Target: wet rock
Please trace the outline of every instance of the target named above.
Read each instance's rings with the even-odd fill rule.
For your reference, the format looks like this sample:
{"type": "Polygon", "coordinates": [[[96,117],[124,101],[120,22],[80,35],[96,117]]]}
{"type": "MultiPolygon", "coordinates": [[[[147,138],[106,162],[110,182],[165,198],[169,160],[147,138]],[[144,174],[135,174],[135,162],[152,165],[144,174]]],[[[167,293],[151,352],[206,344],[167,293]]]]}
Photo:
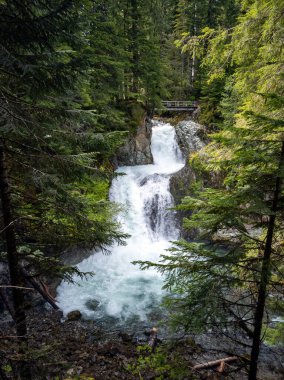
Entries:
{"type": "Polygon", "coordinates": [[[149,336],[151,335],[152,331],[152,329],[148,328],[150,329],[146,329],[144,332],[144,335],[149,336]]]}
{"type": "MultiPolygon", "coordinates": [[[[63,264],[72,266],[76,265],[82,261],[82,260],[87,258],[94,254],[96,252],[96,248],[91,250],[86,248],[83,244],[79,244],[65,250],[60,256],[60,258],[63,264]]],[[[54,278],[51,284],[51,291],[53,287],[54,289],[54,293],[52,294],[56,295],[56,289],[59,284],[60,284],[61,280],[57,279],[56,281],[54,278]]]]}
{"type": "Polygon", "coordinates": [[[72,311],[67,314],[67,320],[70,321],[77,321],[81,319],[82,315],[80,311],[78,310],[74,310],[76,311],[72,311]]]}
{"type": "Polygon", "coordinates": [[[121,332],[120,331],[118,335],[122,340],[122,341],[126,343],[128,342],[132,342],[133,338],[133,336],[134,334],[131,335],[127,333],[121,332]]]}
{"type": "MultiPolygon", "coordinates": [[[[184,168],[173,174],[170,180],[170,191],[173,197],[175,205],[178,205],[185,196],[190,195],[190,186],[196,179],[196,174],[189,164],[189,157],[195,152],[201,149],[206,145],[206,141],[204,137],[205,128],[201,125],[192,120],[188,120],[177,123],[176,130],[177,141],[182,152],[186,160],[184,168]]],[[[188,239],[192,238],[195,235],[196,231],[189,231],[182,228],[182,222],[184,218],[189,216],[188,212],[181,211],[177,211],[176,216],[179,228],[181,232],[181,237],[188,239]]]]}
{"type": "Polygon", "coordinates": [[[92,300],[88,300],[85,304],[86,307],[90,310],[95,311],[98,307],[100,303],[100,302],[94,299],[92,300]]]}
{"type": "Polygon", "coordinates": [[[186,120],[179,123],[176,127],[176,131],[177,141],[184,155],[187,157],[192,153],[197,151],[201,149],[205,146],[207,142],[205,138],[205,127],[199,124],[192,120],[186,120]]]}
{"type": "Polygon", "coordinates": [[[157,183],[161,181],[161,178],[167,178],[167,175],[164,175],[155,173],[150,175],[149,175],[142,179],[139,183],[139,184],[141,187],[148,184],[150,182],[157,183]]]}
{"type": "Polygon", "coordinates": [[[140,165],[144,165],[153,163],[153,157],[151,151],[152,122],[148,119],[144,119],[141,124],[138,128],[136,134],[128,138],[124,145],[119,148],[115,157],[114,162],[116,166],[122,166],[126,165],[129,166],[140,165]]]}

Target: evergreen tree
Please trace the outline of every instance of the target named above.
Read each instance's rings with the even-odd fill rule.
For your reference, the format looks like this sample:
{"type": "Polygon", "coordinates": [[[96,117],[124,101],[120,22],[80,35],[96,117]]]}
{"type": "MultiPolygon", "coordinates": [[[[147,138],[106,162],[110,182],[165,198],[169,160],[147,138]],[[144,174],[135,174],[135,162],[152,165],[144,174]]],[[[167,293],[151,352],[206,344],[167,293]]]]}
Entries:
{"type": "Polygon", "coordinates": [[[90,52],[90,24],[88,16],[92,11],[92,3],[88,1],[54,1],[47,4],[39,0],[0,2],[0,33],[1,37],[0,68],[1,89],[0,174],[2,218],[1,229],[5,235],[1,245],[9,268],[15,322],[21,355],[21,379],[31,379],[28,362],[26,318],[25,314],[24,279],[26,272],[30,276],[49,272],[70,279],[76,268],[62,267],[56,256],[65,248],[80,243],[89,248],[96,246],[104,247],[115,241],[121,242],[124,235],[118,232],[118,224],[112,221],[113,205],[106,201],[109,175],[104,161],[111,153],[120,140],[120,133],[104,133],[97,126],[98,117],[92,106],[91,79],[94,58],[90,52]],[[44,255],[48,251],[53,253],[52,257],[44,255]]]}
{"type": "Polygon", "coordinates": [[[166,4],[162,5],[158,2],[153,3],[149,1],[131,0],[130,5],[131,12],[130,13],[128,30],[129,46],[129,50],[131,54],[131,71],[132,75],[130,97],[134,97],[145,104],[149,112],[153,111],[154,107],[160,104],[160,100],[166,94],[165,89],[166,78],[165,73],[165,67],[161,59],[161,41],[163,29],[156,26],[155,14],[158,7],[163,10],[166,4]]]}
{"type": "Polygon", "coordinates": [[[126,48],[127,44],[127,40],[124,34],[123,23],[123,6],[114,1],[107,2],[100,0],[93,1],[92,11],[88,17],[90,21],[90,42],[89,53],[91,68],[91,75],[89,92],[91,97],[90,108],[95,104],[95,108],[98,115],[97,124],[104,130],[122,129],[126,129],[125,116],[120,108],[121,101],[125,100],[125,80],[124,73],[129,69],[130,63],[129,54],[126,48]]]}
{"type": "MultiPolygon", "coordinates": [[[[281,243],[283,234],[283,178],[284,174],[283,107],[283,55],[280,36],[283,28],[283,4],[276,0],[243,1],[243,8],[236,27],[229,32],[225,31],[215,34],[209,44],[207,62],[211,63],[211,77],[224,80],[227,74],[226,65],[233,67],[233,73],[227,81],[223,102],[224,122],[220,131],[212,135],[212,143],[192,159],[197,169],[215,174],[223,181],[221,186],[198,188],[193,196],[185,198],[180,208],[194,213],[185,222],[185,227],[197,230],[199,235],[194,242],[178,241],[168,255],[164,255],[162,263],[154,264],[167,275],[166,286],[174,295],[168,298],[177,325],[182,326],[188,331],[204,329],[216,325],[226,335],[231,335],[242,344],[247,344],[236,331],[241,331],[252,340],[249,375],[249,380],[255,380],[263,326],[269,324],[269,310],[267,310],[268,318],[264,317],[268,296],[280,297],[283,289],[283,247],[281,243]],[[220,60],[223,65],[220,71],[220,60]]],[[[153,264],[144,262],[144,268],[153,264]]]]}
{"type": "Polygon", "coordinates": [[[188,88],[187,96],[192,95],[201,99],[201,115],[200,122],[210,125],[215,125],[220,119],[220,112],[218,108],[221,98],[224,85],[224,81],[216,80],[210,81],[207,73],[210,72],[210,64],[208,68],[205,58],[208,45],[208,41],[211,37],[212,33],[219,33],[225,28],[229,29],[234,26],[239,10],[238,1],[224,0],[220,1],[210,0],[202,1],[178,1],[175,30],[177,41],[177,45],[181,51],[183,65],[182,74],[186,79],[183,85],[188,88]]]}

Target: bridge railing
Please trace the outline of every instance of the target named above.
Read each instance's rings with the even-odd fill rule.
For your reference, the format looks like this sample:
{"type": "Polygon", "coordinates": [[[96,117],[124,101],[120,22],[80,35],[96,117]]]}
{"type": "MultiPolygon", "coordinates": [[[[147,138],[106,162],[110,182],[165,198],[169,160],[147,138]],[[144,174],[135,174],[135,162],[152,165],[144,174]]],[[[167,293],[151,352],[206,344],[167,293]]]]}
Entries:
{"type": "Polygon", "coordinates": [[[163,106],[168,109],[173,108],[195,108],[197,107],[196,102],[192,101],[162,101],[162,106],[163,106]]]}

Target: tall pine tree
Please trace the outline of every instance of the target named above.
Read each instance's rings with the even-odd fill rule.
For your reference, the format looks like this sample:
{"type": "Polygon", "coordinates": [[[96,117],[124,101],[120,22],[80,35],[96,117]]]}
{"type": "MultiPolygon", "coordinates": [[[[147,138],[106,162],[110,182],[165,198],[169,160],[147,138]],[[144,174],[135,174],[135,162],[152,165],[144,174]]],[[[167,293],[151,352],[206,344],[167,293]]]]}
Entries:
{"type": "Polygon", "coordinates": [[[56,1],[47,4],[41,1],[1,1],[0,10],[0,77],[1,81],[0,110],[0,175],[2,216],[1,227],[3,238],[1,245],[9,270],[12,291],[13,313],[19,344],[19,352],[21,360],[20,373],[22,379],[32,379],[29,364],[25,308],[26,304],[23,286],[26,274],[34,276],[38,273],[50,273],[69,278],[76,269],[62,267],[56,256],[63,249],[79,243],[89,247],[108,245],[115,241],[121,242],[123,235],[118,232],[118,225],[112,221],[113,207],[107,200],[108,174],[103,162],[119,141],[119,133],[105,133],[97,125],[98,115],[93,108],[91,88],[91,80],[94,58],[89,52],[91,29],[88,14],[92,12],[92,1],[56,1]],[[44,255],[47,250],[53,253],[53,257],[44,255]],[[101,192],[92,195],[94,189],[101,192]]]}
{"type": "MultiPolygon", "coordinates": [[[[199,234],[194,242],[179,241],[163,259],[163,263],[154,264],[166,275],[166,286],[174,294],[168,298],[175,323],[189,331],[218,326],[223,334],[232,336],[242,344],[246,344],[240,331],[251,340],[251,351],[249,371],[249,380],[257,379],[257,366],[262,336],[263,326],[268,324],[270,315],[267,305],[268,296],[273,295],[274,300],[280,297],[283,290],[283,248],[282,239],[284,230],[283,217],[284,137],[283,90],[283,54],[280,35],[283,29],[283,4],[276,0],[242,2],[242,13],[235,28],[214,33],[209,42],[206,62],[211,64],[211,76],[227,82],[222,103],[224,122],[220,131],[211,136],[213,141],[192,160],[197,170],[206,171],[210,174],[216,173],[222,184],[205,188],[196,186],[193,196],[185,198],[179,208],[193,213],[185,222],[185,227],[195,229],[199,234]],[[226,65],[233,67],[233,74],[226,80],[227,70],[226,65]]],[[[144,268],[153,264],[144,262],[144,268]]]]}

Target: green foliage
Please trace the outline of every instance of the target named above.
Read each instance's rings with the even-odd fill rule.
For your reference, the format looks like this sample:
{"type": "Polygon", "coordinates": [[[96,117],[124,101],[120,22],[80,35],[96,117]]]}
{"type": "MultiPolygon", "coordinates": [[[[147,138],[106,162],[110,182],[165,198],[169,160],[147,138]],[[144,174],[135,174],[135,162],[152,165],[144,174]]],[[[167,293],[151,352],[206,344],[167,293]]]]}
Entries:
{"type": "Polygon", "coordinates": [[[265,338],[264,336],[265,341],[268,345],[275,346],[279,346],[279,345],[283,346],[284,344],[284,322],[279,322],[272,328],[273,327],[268,327],[265,332],[265,338]]]}
{"type": "Polygon", "coordinates": [[[220,60],[220,55],[223,56],[225,52],[222,48],[224,39],[227,39],[229,34],[227,31],[234,27],[239,10],[239,6],[238,1],[209,1],[205,0],[199,1],[188,1],[179,0],[176,5],[175,28],[176,46],[181,50],[181,76],[185,78],[181,85],[186,93],[187,97],[193,95],[200,98],[201,112],[200,122],[204,123],[211,127],[217,125],[221,117],[220,110],[217,109],[221,99],[224,83],[224,78],[220,77],[221,72],[228,74],[228,68],[218,64],[219,71],[219,75],[214,77],[210,73],[211,69],[211,65],[208,61],[208,51],[213,50],[216,61],[220,60]],[[212,39],[214,42],[214,47],[212,47],[212,39]]]}
{"type": "Polygon", "coordinates": [[[7,374],[10,374],[12,371],[12,367],[11,366],[7,364],[8,365],[4,365],[1,367],[3,371],[7,374]]]}
{"type": "MultiPolygon", "coordinates": [[[[31,250],[22,254],[35,269],[35,273],[52,272],[61,277],[65,274],[69,280],[76,269],[60,267],[57,255],[63,250],[77,244],[86,248],[100,247],[104,248],[114,242],[122,243],[125,235],[119,231],[119,224],[113,220],[117,210],[107,199],[112,170],[110,159],[115,150],[123,140],[125,133],[116,130],[118,126],[106,125],[102,113],[112,100],[109,89],[107,97],[100,104],[95,95],[97,82],[93,81],[99,58],[96,51],[90,50],[94,39],[99,38],[97,30],[93,29],[95,15],[92,2],[66,1],[57,0],[49,4],[34,0],[30,2],[9,1],[1,3],[1,51],[0,58],[1,100],[1,127],[0,136],[9,169],[12,203],[14,215],[18,247],[27,246],[31,250]],[[11,28],[5,27],[10,24],[10,19],[14,19],[11,28]]],[[[105,67],[105,74],[100,73],[100,84],[106,87],[103,80],[112,69],[113,61],[105,67]]],[[[114,117],[123,124],[122,113],[116,112],[114,117]]],[[[116,91],[118,84],[114,81],[111,88],[116,91]]]]}
{"type": "MultiPolygon", "coordinates": [[[[165,288],[171,292],[166,300],[176,328],[182,327],[187,331],[202,331],[214,326],[224,333],[238,339],[234,334],[240,330],[249,338],[253,337],[256,320],[255,314],[260,286],[265,280],[266,294],[279,299],[283,290],[283,195],[283,161],[283,78],[282,68],[283,55],[279,34],[283,28],[282,12],[284,7],[277,0],[269,1],[254,1],[243,5],[243,12],[233,29],[213,32],[204,29],[204,36],[211,37],[204,43],[207,48],[203,65],[208,69],[207,82],[211,89],[217,86],[211,100],[219,98],[212,108],[218,115],[218,130],[210,136],[212,142],[192,158],[192,165],[207,176],[207,186],[196,186],[194,193],[184,199],[178,208],[189,215],[184,221],[184,227],[195,230],[196,238],[193,242],[176,241],[168,254],[164,255],[159,263],[140,263],[144,269],[152,265],[166,275],[165,288]],[[268,232],[275,215],[276,220],[271,245],[271,258],[264,261],[264,253],[267,248],[268,232]],[[275,209],[275,197],[277,185],[280,190],[279,199],[275,209]],[[263,270],[267,270],[267,278],[263,281],[263,270]]],[[[278,331],[268,328],[268,337],[278,336],[278,331]]],[[[265,326],[270,319],[262,321],[265,326]]],[[[216,115],[212,126],[216,126],[216,115]]],[[[271,306],[267,303],[268,313],[271,306]]]]}
{"type": "Polygon", "coordinates": [[[188,371],[185,364],[175,358],[175,360],[169,359],[167,351],[165,349],[158,347],[153,353],[151,347],[146,345],[144,346],[138,346],[137,351],[139,355],[135,362],[127,366],[127,370],[136,376],[139,376],[139,379],[142,380],[147,377],[150,373],[157,380],[164,380],[169,379],[176,380],[180,380],[184,379],[187,374],[188,377],[188,371]]]}

